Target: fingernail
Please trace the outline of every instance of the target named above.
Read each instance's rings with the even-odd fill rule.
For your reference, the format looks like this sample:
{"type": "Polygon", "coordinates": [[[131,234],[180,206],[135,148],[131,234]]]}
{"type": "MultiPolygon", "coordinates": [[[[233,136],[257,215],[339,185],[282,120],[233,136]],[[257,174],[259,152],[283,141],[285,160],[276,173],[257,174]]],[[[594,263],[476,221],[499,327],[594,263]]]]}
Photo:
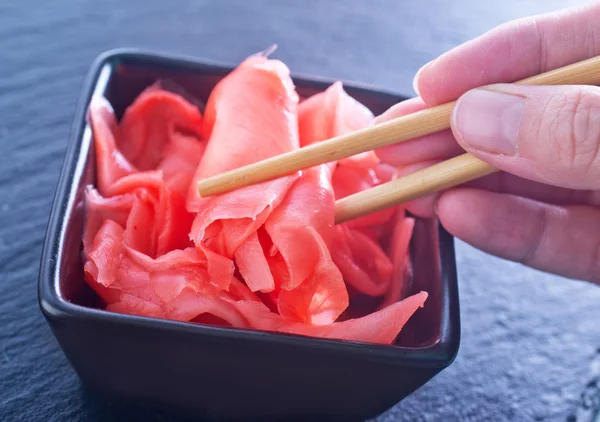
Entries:
{"type": "Polygon", "coordinates": [[[434,202],[433,206],[433,210],[434,216],[439,216],[438,211],[439,196],[434,202]]]}
{"type": "Polygon", "coordinates": [[[413,79],[413,84],[412,82],[414,92],[418,95],[420,95],[418,88],[418,82],[419,74],[421,71],[420,69],[415,75],[413,79]]]}
{"type": "Polygon", "coordinates": [[[459,100],[452,114],[452,122],[460,142],[476,149],[491,153],[511,155],[516,154],[520,127],[524,112],[525,98],[519,96],[487,89],[475,89],[464,94],[459,100]]]}
{"type": "Polygon", "coordinates": [[[418,80],[422,72],[427,68],[434,62],[432,60],[424,65],[418,70],[413,79],[413,88],[416,94],[420,95],[418,87],[418,80]]]}

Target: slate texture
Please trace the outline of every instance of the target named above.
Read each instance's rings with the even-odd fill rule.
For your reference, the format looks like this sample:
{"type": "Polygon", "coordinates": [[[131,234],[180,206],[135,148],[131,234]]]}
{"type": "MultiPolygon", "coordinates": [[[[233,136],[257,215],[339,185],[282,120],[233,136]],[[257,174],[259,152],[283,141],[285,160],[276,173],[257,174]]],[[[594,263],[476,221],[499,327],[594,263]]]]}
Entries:
{"type": "MultiPolygon", "coordinates": [[[[232,63],[275,42],[280,46],[277,55],[295,71],[371,83],[411,96],[412,75],[423,64],[448,49],[510,19],[588,2],[559,0],[507,0],[503,2],[423,0],[268,1],[216,0],[147,1],[93,0],[1,0],[0,11],[0,421],[96,421],[119,420],[171,421],[173,415],[120,407],[84,390],[61,352],[37,306],[37,275],[42,241],[79,89],[92,59],[102,51],[117,47],[143,47],[199,56],[232,63]]],[[[454,365],[378,420],[385,421],[591,421],[600,404],[600,288],[544,274],[488,256],[459,242],[457,246],[463,326],[463,345],[454,365]]]]}

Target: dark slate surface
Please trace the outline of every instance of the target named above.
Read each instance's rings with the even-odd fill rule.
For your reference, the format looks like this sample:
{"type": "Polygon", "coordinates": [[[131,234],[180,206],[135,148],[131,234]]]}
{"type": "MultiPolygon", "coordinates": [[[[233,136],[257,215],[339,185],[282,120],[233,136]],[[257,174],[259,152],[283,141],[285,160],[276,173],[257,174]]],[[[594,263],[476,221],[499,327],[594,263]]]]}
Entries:
{"type": "MultiPolygon", "coordinates": [[[[140,420],[174,420],[168,413],[151,414],[116,406],[84,391],[41,316],[36,299],[36,281],[41,245],[51,201],[64,152],[74,106],[84,76],[93,57],[106,49],[126,46],[155,48],[235,63],[274,42],[280,45],[277,55],[295,71],[373,83],[411,96],[412,76],[419,66],[446,50],[506,20],[585,2],[560,0],[513,0],[490,2],[461,0],[379,1],[364,0],[326,1],[190,1],[0,0],[0,421],[83,421],[132,420],[136,411],[140,420]]],[[[458,243],[458,256],[464,330],[462,347],[456,362],[438,377],[379,419],[383,421],[399,420],[446,421],[459,420],[590,421],[600,405],[600,288],[543,274],[496,259],[458,243]]]]}

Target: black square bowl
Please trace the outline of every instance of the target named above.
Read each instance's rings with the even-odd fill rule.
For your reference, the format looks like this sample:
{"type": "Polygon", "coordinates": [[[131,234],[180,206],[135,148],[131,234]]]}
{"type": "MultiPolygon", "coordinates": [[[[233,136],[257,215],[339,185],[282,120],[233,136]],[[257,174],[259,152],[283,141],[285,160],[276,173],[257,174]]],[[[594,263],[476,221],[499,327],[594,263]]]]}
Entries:
{"type": "MultiPolygon", "coordinates": [[[[425,289],[429,294],[426,306],[415,313],[393,345],[377,345],[246,330],[221,328],[105,312],[98,305],[98,299],[84,281],[81,258],[81,240],[84,217],[83,196],[85,186],[95,182],[94,150],[91,130],[86,121],[87,106],[93,94],[102,94],[110,101],[118,117],[144,88],[159,79],[171,80],[198,98],[206,100],[212,88],[233,68],[195,59],[133,50],[119,50],[106,53],[96,60],[88,76],[77,110],[47,229],[39,276],[39,299],[41,309],[67,358],[85,384],[98,392],[126,400],[163,406],[203,419],[252,420],[292,419],[361,420],[377,416],[419,388],[451,363],[457,354],[460,340],[459,303],[453,238],[434,220],[417,220],[410,247],[414,272],[409,294],[425,289]]],[[[377,114],[405,98],[363,86],[345,83],[346,91],[377,114]]],[[[299,94],[306,97],[327,88],[333,81],[293,75],[299,94]]]]}

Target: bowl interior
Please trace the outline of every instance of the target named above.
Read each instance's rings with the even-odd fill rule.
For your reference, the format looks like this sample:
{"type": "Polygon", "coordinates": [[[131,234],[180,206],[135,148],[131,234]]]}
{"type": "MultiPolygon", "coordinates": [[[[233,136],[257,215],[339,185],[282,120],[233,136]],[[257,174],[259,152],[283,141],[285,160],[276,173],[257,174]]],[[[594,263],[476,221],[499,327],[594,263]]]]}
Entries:
{"type": "MultiPolygon", "coordinates": [[[[425,307],[417,311],[402,331],[396,342],[396,346],[415,348],[430,347],[437,343],[448,324],[448,308],[447,273],[454,271],[454,254],[451,237],[447,236],[441,238],[437,221],[417,219],[413,238],[410,247],[413,272],[406,295],[425,290],[430,294],[425,307]],[[448,267],[448,259],[453,261],[448,267]]],[[[143,89],[159,80],[182,88],[199,103],[205,102],[216,83],[228,73],[231,68],[188,61],[140,55],[118,55],[107,59],[96,81],[96,92],[104,95],[112,105],[119,119],[125,109],[143,89]]],[[[87,185],[95,183],[95,164],[91,129],[85,125],[78,157],[72,157],[79,162],[80,172],[73,177],[75,198],[64,233],[62,252],[59,258],[59,274],[55,287],[60,298],[75,305],[94,308],[102,307],[100,301],[83,279],[81,256],[81,240],[84,217],[84,190],[87,185]]],[[[370,109],[377,115],[404,98],[394,95],[350,84],[343,84],[347,92],[370,109]]],[[[305,98],[328,87],[332,81],[317,80],[296,75],[294,79],[300,97],[305,98]]]]}

